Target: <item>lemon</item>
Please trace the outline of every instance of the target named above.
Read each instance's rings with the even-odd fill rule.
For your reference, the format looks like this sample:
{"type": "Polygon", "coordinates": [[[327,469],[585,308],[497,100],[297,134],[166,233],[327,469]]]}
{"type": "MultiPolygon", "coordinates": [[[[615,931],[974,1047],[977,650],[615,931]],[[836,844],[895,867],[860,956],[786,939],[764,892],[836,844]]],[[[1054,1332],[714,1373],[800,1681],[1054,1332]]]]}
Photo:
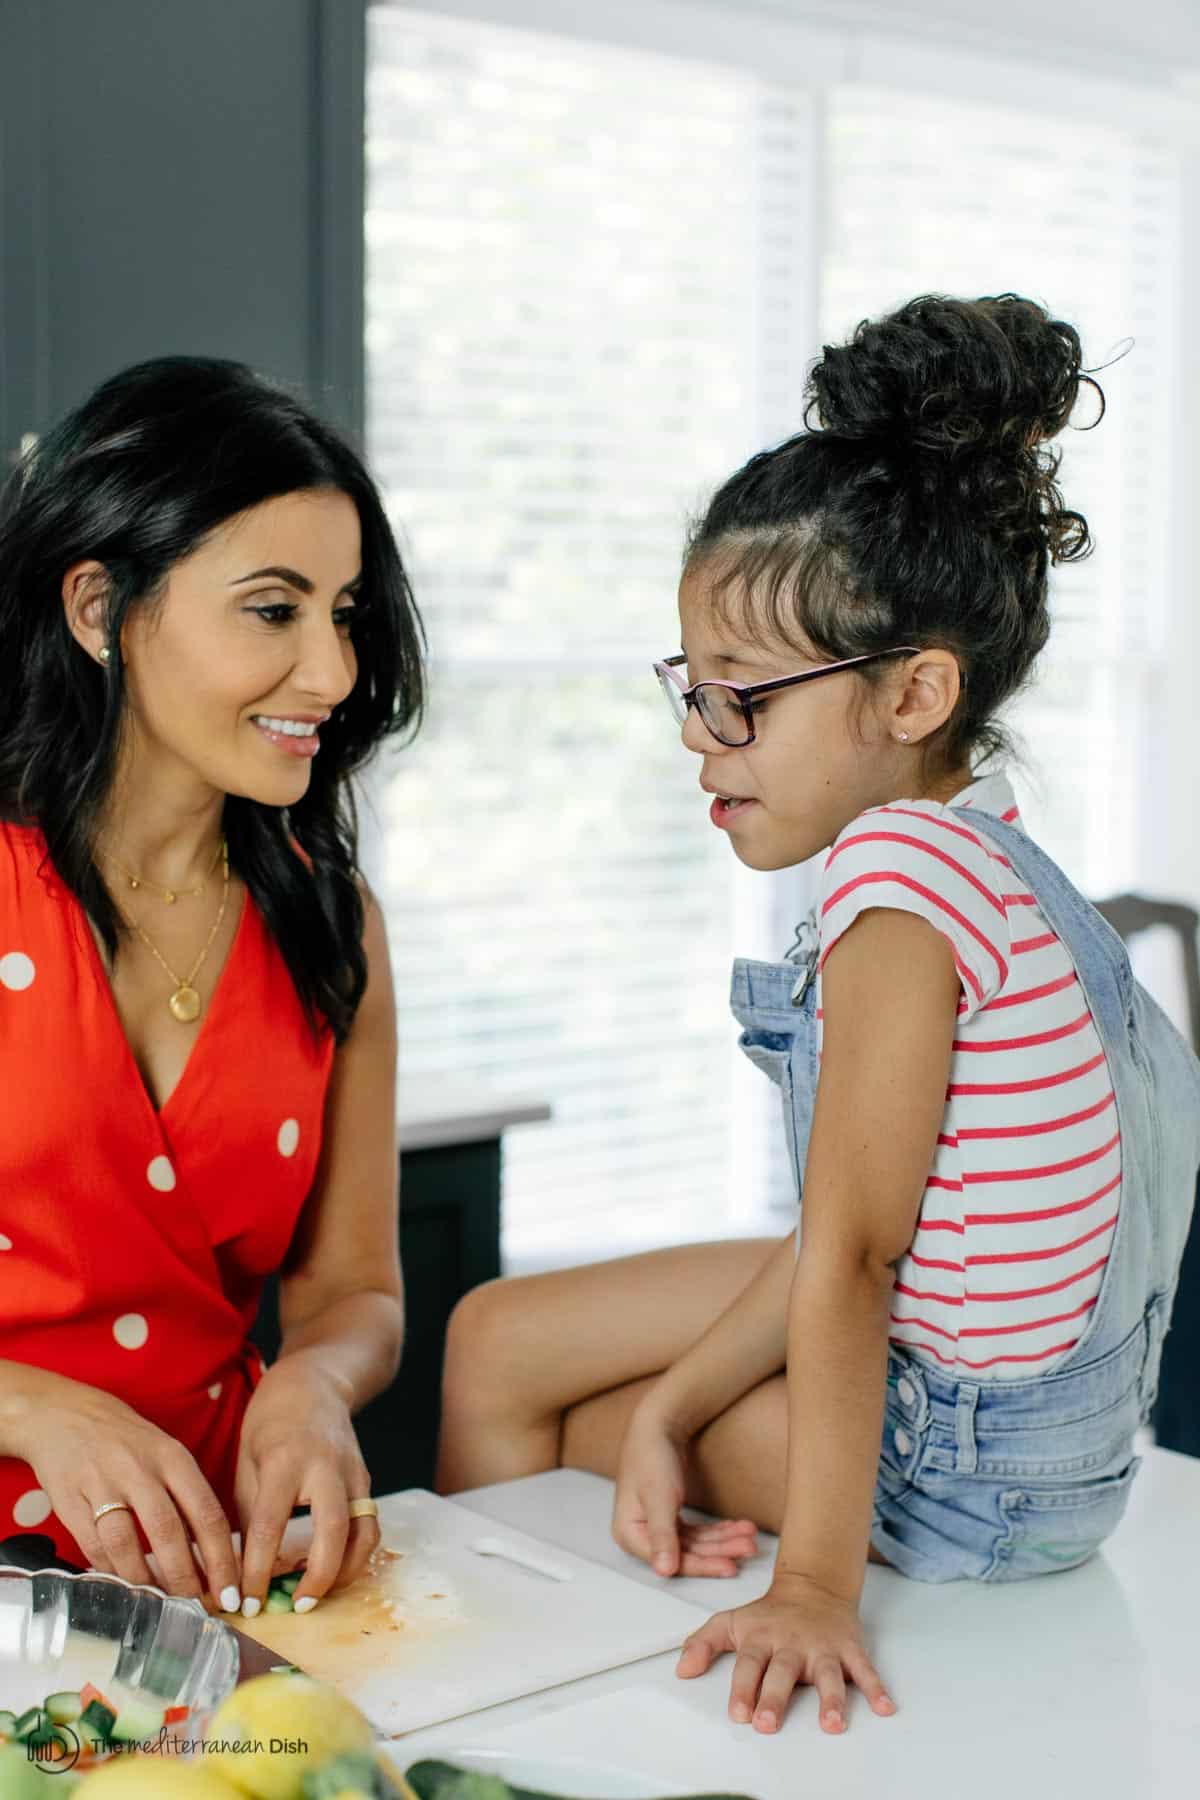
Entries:
{"type": "Polygon", "coordinates": [[[199,1761],[187,1763],[182,1756],[122,1753],[84,1777],[76,1791],[80,1800],[241,1800],[238,1789],[199,1761]]]}
{"type": "Polygon", "coordinates": [[[305,1771],[317,1768],[339,1754],[352,1750],[372,1751],[373,1731],[359,1710],[334,1689],[297,1673],[268,1673],[239,1685],[213,1715],[206,1734],[214,1749],[204,1760],[226,1780],[255,1800],[296,1800],[305,1771]]]}

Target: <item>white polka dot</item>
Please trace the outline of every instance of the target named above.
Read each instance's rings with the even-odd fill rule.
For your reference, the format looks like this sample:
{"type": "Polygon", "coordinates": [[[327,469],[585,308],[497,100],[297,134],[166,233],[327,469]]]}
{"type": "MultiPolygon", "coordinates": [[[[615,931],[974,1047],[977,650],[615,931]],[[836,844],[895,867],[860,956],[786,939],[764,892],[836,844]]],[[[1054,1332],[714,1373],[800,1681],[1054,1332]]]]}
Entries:
{"type": "Polygon", "coordinates": [[[11,1250],[13,1246],[12,1240],[6,1235],[0,1232],[0,1252],[11,1250]]]}
{"type": "Polygon", "coordinates": [[[207,1391],[210,1398],[214,1400],[218,1399],[221,1395],[223,1386],[222,1382],[218,1381],[209,1386],[207,1391]]]}
{"type": "Polygon", "coordinates": [[[51,1514],[52,1506],[48,1495],[38,1487],[22,1494],[14,1504],[12,1515],[16,1524],[24,1528],[30,1528],[42,1524],[51,1514]]]}
{"type": "Polygon", "coordinates": [[[176,1176],[170,1160],[164,1155],[159,1155],[152,1160],[147,1169],[147,1177],[151,1187],[161,1192],[170,1192],[176,1187],[176,1176]]]}
{"type": "Polygon", "coordinates": [[[22,952],[10,952],[0,957],[0,984],[14,991],[20,991],[29,987],[34,981],[36,972],[34,962],[22,952]]]}
{"type": "Polygon", "coordinates": [[[293,1118],[289,1118],[281,1125],[277,1139],[277,1144],[280,1154],[288,1158],[293,1155],[298,1145],[300,1136],[300,1129],[299,1122],[293,1118]]]}
{"type": "Polygon", "coordinates": [[[149,1333],[148,1323],[143,1315],[136,1313],[129,1313],[118,1318],[113,1325],[113,1334],[116,1341],[121,1347],[131,1350],[141,1349],[147,1341],[149,1333]]]}

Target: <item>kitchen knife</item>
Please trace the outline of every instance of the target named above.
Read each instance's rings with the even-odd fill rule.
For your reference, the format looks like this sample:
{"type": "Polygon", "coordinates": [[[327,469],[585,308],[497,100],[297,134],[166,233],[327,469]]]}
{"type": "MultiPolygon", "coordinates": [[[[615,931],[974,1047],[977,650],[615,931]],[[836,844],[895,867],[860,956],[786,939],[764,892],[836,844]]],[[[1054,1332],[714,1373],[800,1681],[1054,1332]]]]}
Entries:
{"type": "MultiPolygon", "coordinates": [[[[16,1567],[29,1572],[52,1570],[73,1574],[86,1573],[80,1566],[58,1556],[53,1540],[47,1535],[38,1533],[17,1533],[0,1540],[0,1566],[16,1567]]],[[[230,1624],[228,1615],[218,1614],[220,1621],[230,1630],[237,1644],[239,1655],[238,1683],[267,1672],[281,1664],[279,1655],[230,1624]]]]}

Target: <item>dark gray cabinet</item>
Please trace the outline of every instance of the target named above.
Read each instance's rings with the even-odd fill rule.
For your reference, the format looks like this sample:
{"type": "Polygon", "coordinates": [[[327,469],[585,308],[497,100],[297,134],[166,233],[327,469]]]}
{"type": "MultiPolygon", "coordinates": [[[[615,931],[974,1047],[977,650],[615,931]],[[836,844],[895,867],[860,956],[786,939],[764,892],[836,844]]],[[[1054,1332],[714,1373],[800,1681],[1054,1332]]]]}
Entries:
{"type": "Polygon", "coordinates": [[[6,464],[27,432],[38,433],[106,376],[132,362],[170,351],[235,357],[295,387],[358,438],[363,412],[363,81],[366,0],[102,0],[0,0],[0,451],[6,464]]]}

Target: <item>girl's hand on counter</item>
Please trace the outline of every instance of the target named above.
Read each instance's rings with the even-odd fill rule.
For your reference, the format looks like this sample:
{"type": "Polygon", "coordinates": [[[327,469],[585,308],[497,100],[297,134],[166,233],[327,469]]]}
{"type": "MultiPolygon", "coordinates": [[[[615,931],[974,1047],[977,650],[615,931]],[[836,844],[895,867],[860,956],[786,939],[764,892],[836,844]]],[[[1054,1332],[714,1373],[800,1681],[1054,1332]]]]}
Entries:
{"type": "Polygon", "coordinates": [[[651,1566],[659,1575],[730,1577],[737,1574],[740,1562],[757,1553],[756,1528],[751,1520],[720,1520],[703,1524],[690,1523],[679,1517],[685,1494],[687,1449],[651,1411],[635,1411],[627,1428],[619,1456],[612,1530],[616,1543],[651,1566]]]}
{"type": "Polygon", "coordinates": [[[817,1691],[821,1729],[836,1734],[846,1730],[846,1676],[859,1687],[875,1713],[885,1717],[896,1710],[864,1646],[856,1605],[805,1577],[777,1575],[766,1595],[751,1604],[718,1614],[685,1640],[676,1673],[685,1679],[701,1675],[725,1652],[735,1653],[729,1708],[731,1721],[749,1723],[764,1733],[778,1730],[796,1685],[813,1685],[817,1691]]]}
{"type": "Polygon", "coordinates": [[[293,1595],[293,1609],[305,1613],[327,1592],[347,1585],[362,1573],[381,1536],[376,1518],[348,1516],[349,1502],[370,1495],[370,1478],[360,1452],[348,1407],[336,1383],[301,1355],[282,1358],[265,1372],[249,1402],[242,1427],[236,1481],[236,1497],[242,1525],[242,1568],[243,1612],[252,1617],[262,1608],[272,1576],[281,1571],[280,1548],[293,1508],[306,1504],[310,1509],[312,1535],[303,1576],[293,1595]]]}

